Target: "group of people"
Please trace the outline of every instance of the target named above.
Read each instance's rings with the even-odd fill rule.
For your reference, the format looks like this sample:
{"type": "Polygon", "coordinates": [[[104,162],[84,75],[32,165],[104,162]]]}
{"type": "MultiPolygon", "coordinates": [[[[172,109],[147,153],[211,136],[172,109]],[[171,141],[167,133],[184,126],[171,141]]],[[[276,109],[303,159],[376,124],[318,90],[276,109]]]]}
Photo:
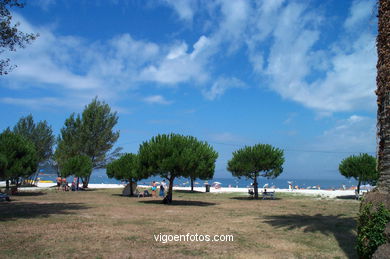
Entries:
{"type": "Polygon", "coordinates": [[[66,178],[64,177],[60,177],[60,176],[56,178],[57,184],[57,190],[68,191],[70,190],[75,191],[79,190],[78,181],[78,177],[74,177],[73,181],[71,185],[71,187],[70,188],[66,178]]]}
{"type": "MultiPolygon", "coordinates": [[[[167,186],[165,180],[162,180],[162,181],[159,186],[159,196],[161,197],[165,197],[165,191],[167,188],[167,186]]],[[[152,197],[157,197],[157,191],[158,185],[154,180],[152,183],[151,193],[152,197]]]]}

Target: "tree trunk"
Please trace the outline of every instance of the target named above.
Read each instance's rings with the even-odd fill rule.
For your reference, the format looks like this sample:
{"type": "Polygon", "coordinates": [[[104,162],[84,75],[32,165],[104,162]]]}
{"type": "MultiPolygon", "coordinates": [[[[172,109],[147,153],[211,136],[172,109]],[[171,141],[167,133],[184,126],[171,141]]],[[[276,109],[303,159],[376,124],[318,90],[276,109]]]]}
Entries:
{"type": "Polygon", "coordinates": [[[6,182],[6,188],[8,194],[9,188],[9,179],[7,179],[6,182]]]}
{"type": "Polygon", "coordinates": [[[379,193],[390,194],[390,1],[386,0],[380,0],[378,8],[378,25],[377,48],[378,57],[377,66],[377,76],[376,80],[377,84],[377,91],[376,89],[378,109],[377,114],[378,156],[378,169],[380,176],[377,185],[379,193]]]}
{"type": "Polygon", "coordinates": [[[357,189],[357,193],[359,196],[360,192],[361,180],[358,181],[357,189]]]}
{"type": "Polygon", "coordinates": [[[78,192],[79,188],[79,181],[80,177],[77,177],[77,184],[76,189],[78,192]]]}
{"type": "Polygon", "coordinates": [[[191,192],[195,191],[194,190],[194,179],[193,178],[189,178],[191,179],[191,192]]]}
{"type": "Polygon", "coordinates": [[[172,197],[173,187],[174,177],[172,177],[168,179],[169,181],[169,185],[168,192],[166,197],[167,201],[167,203],[171,203],[172,201],[172,197]]]}
{"type": "Polygon", "coordinates": [[[258,194],[258,187],[257,176],[255,176],[254,179],[254,185],[253,183],[254,187],[254,195],[255,199],[258,199],[259,195],[258,194]]]}
{"type": "Polygon", "coordinates": [[[38,167],[35,173],[34,173],[26,179],[29,180],[29,184],[32,185],[37,185],[37,180],[39,176],[39,165],[38,167]]]}
{"type": "Polygon", "coordinates": [[[133,196],[134,195],[133,190],[133,184],[132,186],[133,182],[132,179],[129,179],[130,189],[130,196],[133,196]]]}
{"type": "Polygon", "coordinates": [[[83,188],[88,188],[89,181],[90,179],[90,174],[89,176],[82,178],[83,186],[83,188]]]}

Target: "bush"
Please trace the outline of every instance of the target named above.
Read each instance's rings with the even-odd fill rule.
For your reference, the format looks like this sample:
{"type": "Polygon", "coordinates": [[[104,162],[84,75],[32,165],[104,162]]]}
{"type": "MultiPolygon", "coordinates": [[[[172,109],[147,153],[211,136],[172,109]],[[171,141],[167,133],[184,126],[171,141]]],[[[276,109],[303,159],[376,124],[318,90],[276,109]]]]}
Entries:
{"type": "Polygon", "coordinates": [[[375,211],[371,202],[365,203],[363,201],[360,211],[358,221],[357,251],[360,258],[371,258],[374,253],[378,247],[386,242],[386,237],[384,233],[385,228],[387,223],[390,222],[390,211],[386,209],[383,203],[379,205],[375,211]]]}

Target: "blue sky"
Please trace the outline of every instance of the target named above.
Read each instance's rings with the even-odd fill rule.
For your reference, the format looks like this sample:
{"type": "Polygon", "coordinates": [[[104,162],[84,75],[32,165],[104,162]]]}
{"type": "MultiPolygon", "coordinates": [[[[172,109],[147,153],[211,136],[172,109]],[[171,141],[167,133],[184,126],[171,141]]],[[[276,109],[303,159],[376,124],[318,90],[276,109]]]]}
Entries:
{"type": "Polygon", "coordinates": [[[118,143],[127,152],[137,152],[140,143],[159,133],[177,133],[195,136],[210,143],[220,154],[215,170],[217,178],[231,175],[226,171],[226,163],[235,149],[258,143],[268,143],[285,150],[286,160],[281,178],[333,179],[340,178],[337,168],[342,158],[361,152],[371,152],[374,156],[376,148],[376,100],[375,96],[376,58],[375,40],[377,27],[375,0],[342,1],[337,0],[323,1],[243,1],[170,0],[142,1],[110,0],[92,1],[37,0],[27,2],[26,8],[13,10],[15,21],[19,21],[21,30],[40,34],[39,38],[25,49],[5,54],[18,67],[8,75],[0,77],[0,130],[14,125],[20,117],[32,113],[36,120],[48,120],[57,135],[68,115],[78,112],[96,96],[110,104],[119,116],[118,128],[121,133],[118,143]]]}

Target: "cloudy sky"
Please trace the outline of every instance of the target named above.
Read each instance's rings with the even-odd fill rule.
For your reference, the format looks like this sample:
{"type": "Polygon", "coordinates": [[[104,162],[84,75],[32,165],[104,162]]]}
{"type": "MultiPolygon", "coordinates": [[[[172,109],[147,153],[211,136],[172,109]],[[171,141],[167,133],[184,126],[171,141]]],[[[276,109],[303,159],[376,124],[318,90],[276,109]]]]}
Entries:
{"type": "Polygon", "coordinates": [[[340,178],[337,168],[341,159],[349,155],[367,152],[374,155],[376,146],[376,101],[375,97],[376,57],[375,41],[377,25],[375,0],[290,1],[286,0],[259,1],[159,0],[142,1],[110,0],[103,1],[29,0],[24,9],[13,9],[14,21],[19,21],[21,30],[40,34],[39,38],[25,49],[6,54],[17,67],[9,75],[0,77],[0,130],[14,125],[20,117],[32,113],[36,120],[47,120],[57,134],[68,116],[73,112],[79,112],[96,96],[108,103],[119,115],[118,129],[122,132],[118,144],[127,152],[137,152],[140,143],[159,133],[177,133],[195,136],[210,143],[219,153],[216,169],[217,178],[231,175],[226,171],[226,163],[234,150],[246,145],[268,143],[285,150],[286,160],[281,178],[298,178],[329,179],[340,178]]]}

